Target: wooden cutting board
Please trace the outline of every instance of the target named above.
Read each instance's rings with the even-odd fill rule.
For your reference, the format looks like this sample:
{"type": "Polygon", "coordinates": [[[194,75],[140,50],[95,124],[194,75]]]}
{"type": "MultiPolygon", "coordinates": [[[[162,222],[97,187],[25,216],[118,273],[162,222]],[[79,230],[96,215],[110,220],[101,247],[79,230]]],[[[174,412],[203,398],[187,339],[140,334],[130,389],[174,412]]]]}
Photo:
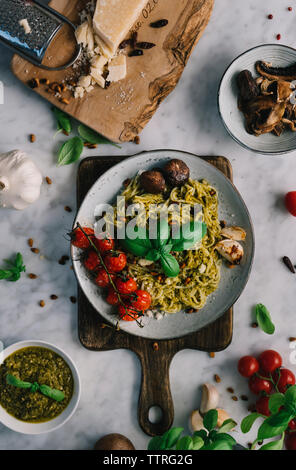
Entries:
{"type": "MultiPolygon", "coordinates": [[[[216,321],[207,327],[197,332],[178,339],[158,341],[158,351],[153,348],[154,341],[131,335],[108,327],[102,328],[102,324],[106,322],[88,301],[82,290],[78,286],[78,321],[79,337],[83,346],[94,351],[103,351],[117,349],[128,349],[136,353],[141,362],[142,370],[142,380],[138,408],[138,414],[139,424],[145,433],[152,436],[162,434],[171,427],[174,417],[174,407],[170,389],[169,372],[170,363],[177,352],[186,349],[194,349],[211,352],[224,350],[230,343],[232,338],[233,322],[233,312],[232,308],[216,321]],[[160,407],[163,414],[162,419],[159,423],[153,424],[148,419],[149,409],[156,405],[160,407]]],[[[78,209],[90,188],[101,175],[115,164],[120,162],[125,157],[96,157],[84,159],[80,165],[77,177],[77,205],[78,209]]],[[[230,163],[225,157],[202,157],[218,168],[232,181],[232,169],[230,163]]]]}
{"type": "MultiPolygon", "coordinates": [[[[202,34],[210,18],[213,7],[214,0],[149,0],[134,28],[138,31],[138,40],[156,43],[156,47],[150,50],[145,51],[142,57],[128,57],[128,71],[126,79],[112,84],[108,89],[104,90],[97,86],[94,90],[83,98],[75,100],[68,91],[64,96],[70,99],[70,104],[64,105],[53,95],[47,92],[48,87],[42,86],[33,90],[56,106],[73,116],[74,118],[114,141],[131,141],[139,134],[152,117],[159,105],[168,94],[173,91],[181,76],[192,50],[202,34]],[[169,21],[168,26],[160,29],[153,29],[148,25],[152,22],[164,18],[169,21]]],[[[34,77],[47,78],[52,82],[61,82],[74,76],[75,69],[59,72],[48,72],[32,65],[15,54],[12,61],[12,72],[25,84],[34,77]]],[[[63,28],[46,53],[45,63],[52,66],[61,65],[68,60],[73,40],[69,31],[63,28]]],[[[78,23],[78,12],[88,0],[52,0],[49,5],[63,14],[74,22],[78,23]]]]}

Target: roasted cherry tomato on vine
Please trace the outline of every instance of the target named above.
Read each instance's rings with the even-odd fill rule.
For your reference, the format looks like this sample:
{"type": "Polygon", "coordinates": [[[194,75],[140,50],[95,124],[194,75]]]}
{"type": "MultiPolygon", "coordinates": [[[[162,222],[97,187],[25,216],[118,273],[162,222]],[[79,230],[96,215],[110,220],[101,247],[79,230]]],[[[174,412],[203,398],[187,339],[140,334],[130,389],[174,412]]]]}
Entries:
{"type": "Polygon", "coordinates": [[[292,215],[296,217],[296,191],[291,191],[293,192],[288,192],[285,197],[285,204],[287,209],[292,215]]]}
{"type": "Polygon", "coordinates": [[[261,392],[265,392],[266,394],[270,394],[272,390],[272,384],[268,379],[264,379],[255,375],[250,378],[249,383],[249,387],[252,392],[258,396],[261,392]]]}
{"type": "Polygon", "coordinates": [[[238,365],[238,370],[240,374],[244,377],[248,378],[255,374],[255,373],[259,371],[259,364],[256,358],[252,356],[244,356],[239,360],[238,365]]]}
{"type": "Polygon", "coordinates": [[[289,450],[296,450],[296,433],[294,432],[290,432],[292,433],[288,433],[285,441],[286,449],[289,450]]]}
{"type": "Polygon", "coordinates": [[[295,376],[291,370],[283,368],[274,372],[273,377],[273,379],[278,388],[279,392],[284,393],[286,392],[288,384],[289,385],[295,385],[296,381],[295,376]]]}
{"type": "Polygon", "coordinates": [[[138,286],[137,285],[136,281],[134,279],[130,277],[124,278],[120,278],[118,277],[115,282],[116,287],[120,294],[128,294],[132,293],[136,291],[138,286]]]}
{"type": "Polygon", "coordinates": [[[97,247],[101,253],[105,253],[106,252],[114,249],[114,240],[108,235],[103,235],[96,238],[95,243],[97,247]]]}
{"type": "Polygon", "coordinates": [[[119,315],[121,319],[121,320],[128,321],[134,321],[138,319],[140,315],[139,316],[139,312],[135,309],[135,307],[129,305],[123,306],[124,305],[119,305],[118,310],[119,315]]]}
{"type": "Polygon", "coordinates": [[[122,271],[125,267],[127,263],[127,259],[125,254],[121,252],[115,252],[113,253],[107,254],[104,259],[105,264],[108,271],[111,272],[118,272],[122,271]]]}
{"type": "MultiPolygon", "coordinates": [[[[86,249],[90,247],[90,245],[89,241],[85,235],[80,228],[77,228],[70,233],[71,241],[72,245],[73,245],[78,248],[82,249],[86,249]]],[[[88,227],[83,227],[84,232],[88,235],[94,240],[94,230],[88,227]]]]}
{"type": "MultiPolygon", "coordinates": [[[[95,281],[96,284],[100,287],[105,288],[109,286],[110,284],[110,280],[108,275],[105,269],[101,267],[98,271],[97,274],[95,281]]],[[[113,281],[115,279],[115,275],[114,274],[110,274],[110,275],[113,281]]]]}
{"type": "Polygon", "coordinates": [[[92,250],[88,252],[86,257],[83,262],[84,265],[87,270],[92,271],[93,271],[100,267],[101,263],[100,259],[97,253],[93,250],[92,250]]]}
{"type": "Polygon", "coordinates": [[[260,366],[260,370],[264,372],[265,373],[273,373],[274,371],[282,366],[282,358],[279,353],[273,350],[267,350],[263,352],[260,355],[258,359],[260,366]]]}
{"type": "Polygon", "coordinates": [[[119,301],[118,296],[116,292],[113,288],[114,287],[109,287],[108,293],[106,298],[106,302],[111,305],[118,305],[119,303],[119,301]]]}
{"type": "Polygon", "coordinates": [[[289,423],[289,425],[288,425],[291,430],[296,430],[296,419],[292,419],[289,423]]]}
{"type": "Polygon", "coordinates": [[[151,304],[151,295],[146,291],[138,289],[138,290],[135,291],[135,296],[134,300],[131,301],[132,306],[141,311],[149,309],[149,308],[151,304]]]}
{"type": "Polygon", "coordinates": [[[269,397],[265,396],[263,396],[259,398],[256,403],[256,411],[261,414],[265,416],[270,416],[271,414],[270,410],[269,409],[269,397]]]}

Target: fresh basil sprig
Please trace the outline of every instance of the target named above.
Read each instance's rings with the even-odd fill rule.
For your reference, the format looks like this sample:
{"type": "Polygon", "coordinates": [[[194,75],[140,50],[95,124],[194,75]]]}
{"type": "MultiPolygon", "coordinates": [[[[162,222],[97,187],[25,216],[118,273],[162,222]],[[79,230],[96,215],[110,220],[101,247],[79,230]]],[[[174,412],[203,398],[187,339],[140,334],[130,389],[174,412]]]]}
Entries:
{"type": "Polygon", "coordinates": [[[93,144],[107,144],[112,145],[118,148],[122,148],[119,145],[109,140],[83,124],[80,124],[78,128],[79,135],[87,142],[93,144]]]}
{"type": "Polygon", "coordinates": [[[72,126],[71,121],[68,115],[67,115],[62,111],[57,108],[53,108],[53,112],[56,118],[57,122],[57,126],[59,131],[63,130],[64,131],[68,134],[70,134],[72,130],[72,126]]]}
{"type": "Polygon", "coordinates": [[[256,319],[259,326],[265,333],[270,335],[274,334],[275,330],[275,327],[272,321],[270,313],[264,305],[260,303],[256,305],[256,319]]]}
{"type": "Polygon", "coordinates": [[[10,281],[15,282],[19,280],[21,276],[21,273],[26,271],[26,268],[23,263],[23,258],[21,254],[19,253],[18,252],[14,261],[8,260],[4,260],[7,265],[7,267],[3,269],[0,269],[0,280],[1,280],[5,279],[10,281]]]}
{"type": "Polygon", "coordinates": [[[44,395],[54,400],[59,402],[64,400],[65,396],[63,392],[61,391],[42,384],[40,385],[36,382],[33,383],[22,381],[11,374],[7,374],[6,376],[6,380],[7,384],[18,388],[27,389],[31,392],[33,393],[38,391],[44,395]]]}
{"type": "Polygon", "coordinates": [[[138,233],[137,237],[130,238],[126,232],[125,239],[121,240],[122,247],[136,256],[144,257],[148,260],[154,262],[159,261],[164,272],[167,277],[174,277],[178,276],[180,269],[178,262],[175,257],[170,253],[173,251],[183,251],[191,248],[206,235],[207,228],[206,224],[202,222],[191,222],[181,227],[181,235],[177,238],[173,238],[171,232],[170,227],[165,219],[161,219],[157,221],[156,234],[156,238],[150,240],[148,232],[145,228],[136,227],[135,229],[138,233]]]}
{"type": "Polygon", "coordinates": [[[203,424],[206,429],[194,432],[192,436],[181,436],[185,428],[172,428],[161,436],[157,436],[151,439],[148,445],[148,450],[152,451],[159,450],[170,450],[174,449],[179,450],[232,450],[236,443],[234,438],[225,432],[234,429],[237,423],[230,419],[226,420],[218,430],[216,429],[218,416],[217,410],[211,410],[206,413],[203,419],[203,424]]]}
{"type": "Polygon", "coordinates": [[[61,166],[70,164],[76,162],[80,157],[82,153],[84,147],[82,139],[79,137],[74,137],[63,143],[58,153],[58,166],[61,166]]]}

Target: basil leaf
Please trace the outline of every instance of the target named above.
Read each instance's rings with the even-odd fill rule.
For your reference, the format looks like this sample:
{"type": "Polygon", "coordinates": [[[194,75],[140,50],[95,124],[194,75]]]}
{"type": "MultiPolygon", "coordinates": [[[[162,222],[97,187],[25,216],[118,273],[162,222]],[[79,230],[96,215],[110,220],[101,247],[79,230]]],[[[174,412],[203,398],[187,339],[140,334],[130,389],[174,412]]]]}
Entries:
{"type": "Polygon", "coordinates": [[[84,148],[82,139],[79,137],[74,137],[63,143],[58,153],[58,166],[61,166],[71,164],[77,161],[80,157],[84,148]]]}
{"type": "Polygon", "coordinates": [[[25,267],[23,265],[23,258],[21,254],[22,253],[17,253],[15,261],[15,264],[16,268],[17,268],[21,271],[23,271],[25,267]]]}
{"type": "Polygon", "coordinates": [[[67,115],[62,111],[57,108],[53,108],[53,112],[57,120],[58,126],[58,130],[63,130],[67,133],[70,134],[72,130],[72,127],[70,119],[68,115],[67,115]]]}
{"type": "Polygon", "coordinates": [[[196,431],[194,432],[193,437],[193,438],[196,437],[200,437],[205,441],[207,437],[207,433],[206,431],[202,429],[203,430],[196,431]]]}
{"type": "Polygon", "coordinates": [[[197,436],[193,436],[192,439],[192,450],[197,450],[201,449],[204,445],[204,441],[201,437],[197,436]]]}
{"type": "Polygon", "coordinates": [[[170,449],[175,446],[180,437],[180,436],[184,430],[184,428],[178,427],[174,427],[167,431],[163,436],[165,444],[165,448],[168,449],[170,449]]]}
{"type": "Polygon", "coordinates": [[[262,417],[262,415],[258,413],[255,412],[247,416],[242,420],[241,425],[241,431],[244,433],[248,433],[251,429],[255,421],[260,417],[262,417]]]}
{"type": "Polygon", "coordinates": [[[109,144],[114,146],[118,148],[122,148],[120,146],[104,137],[88,127],[82,124],[78,126],[78,131],[81,137],[87,142],[88,142],[92,144],[109,144]]]}
{"type": "Polygon", "coordinates": [[[164,272],[167,277],[175,277],[179,275],[180,269],[179,265],[176,259],[170,254],[166,254],[168,255],[161,254],[160,256],[160,260],[162,268],[164,272]]]}
{"type": "Polygon", "coordinates": [[[282,439],[271,442],[270,442],[260,447],[259,450],[282,450],[283,446],[283,445],[285,434],[283,433],[281,438],[282,439]]]}
{"type": "Polygon", "coordinates": [[[267,418],[265,422],[271,427],[286,426],[289,424],[290,420],[294,418],[294,417],[289,410],[283,409],[272,415],[268,418],[267,418]]]}
{"type": "Polygon", "coordinates": [[[213,442],[210,444],[206,445],[203,449],[204,450],[232,450],[233,445],[230,445],[228,441],[222,440],[223,441],[218,440],[218,441],[213,442]]]}
{"type": "Polygon", "coordinates": [[[270,412],[273,414],[277,413],[281,407],[285,404],[285,395],[284,395],[281,393],[276,393],[270,396],[268,404],[270,412]]]}
{"type": "Polygon", "coordinates": [[[213,439],[214,442],[222,441],[227,442],[230,446],[234,447],[232,446],[236,445],[236,441],[233,437],[228,434],[224,433],[217,433],[217,434],[213,439]]]}
{"type": "Polygon", "coordinates": [[[156,232],[157,237],[156,239],[152,239],[151,241],[153,246],[158,249],[165,245],[167,242],[170,236],[170,228],[168,224],[166,219],[161,219],[156,221],[157,227],[157,234],[156,232]]]}
{"type": "Polygon", "coordinates": [[[267,309],[263,304],[257,304],[256,307],[256,316],[257,322],[260,328],[267,334],[272,335],[275,331],[275,327],[272,321],[270,314],[267,309]]]}
{"type": "Polygon", "coordinates": [[[59,390],[55,389],[53,389],[50,387],[46,385],[40,385],[39,388],[41,393],[46,396],[54,400],[59,402],[64,400],[65,396],[63,392],[59,390]]]}
{"type": "Polygon", "coordinates": [[[160,254],[158,250],[154,249],[150,249],[145,257],[147,260],[155,262],[159,260],[160,256],[160,254]]]}
{"type": "Polygon", "coordinates": [[[257,440],[262,440],[270,438],[277,436],[281,434],[286,430],[287,426],[287,424],[283,425],[280,425],[276,427],[272,426],[270,426],[267,421],[263,422],[258,431],[258,435],[257,440]]]}
{"type": "Polygon", "coordinates": [[[29,389],[33,386],[32,385],[30,382],[26,382],[22,381],[14,376],[10,374],[7,374],[6,377],[6,383],[9,385],[19,388],[29,389]]]}
{"type": "Polygon", "coordinates": [[[228,419],[223,422],[221,427],[219,428],[218,433],[224,433],[230,431],[236,427],[237,425],[237,423],[232,419],[228,419]]]}
{"type": "Polygon", "coordinates": [[[213,410],[209,410],[205,415],[203,419],[203,424],[205,428],[209,431],[214,430],[212,429],[216,428],[218,419],[218,413],[216,409],[211,409],[213,410]]]}
{"type": "Polygon", "coordinates": [[[13,274],[13,271],[11,270],[0,270],[0,280],[7,279],[11,278],[13,274]]]}
{"type": "Polygon", "coordinates": [[[191,249],[196,243],[202,240],[205,235],[207,231],[207,227],[205,223],[198,221],[191,221],[191,222],[181,227],[181,236],[177,239],[171,238],[173,245],[172,251],[182,251],[191,249]],[[189,233],[190,230],[190,235],[189,233]]]}
{"type": "Polygon", "coordinates": [[[120,241],[121,245],[128,251],[136,256],[141,256],[141,257],[145,256],[151,250],[152,246],[150,241],[148,235],[146,228],[142,227],[135,227],[135,231],[137,235],[134,239],[129,238],[127,234],[126,234],[124,239],[120,241]]]}
{"type": "Polygon", "coordinates": [[[189,436],[184,436],[177,442],[176,446],[176,450],[192,450],[193,446],[193,441],[191,437],[189,436]]]}
{"type": "Polygon", "coordinates": [[[161,436],[155,436],[149,441],[148,448],[149,451],[162,450],[164,449],[163,442],[163,437],[161,436]]]}
{"type": "Polygon", "coordinates": [[[173,247],[172,243],[168,243],[168,244],[160,248],[159,252],[165,255],[168,254],[172,251],[172,247],[173,247]]]}
{"type": "MultiPolygon", "coordinates": [[[[292,385],[294,386],[289,387],[286,392],[284,396],[284,398],[286,405],[287,406],[292,410],[296,408],[296,385],[292,385]]],[[[295,414],[296,416],[296,413],[295,414]]]]}

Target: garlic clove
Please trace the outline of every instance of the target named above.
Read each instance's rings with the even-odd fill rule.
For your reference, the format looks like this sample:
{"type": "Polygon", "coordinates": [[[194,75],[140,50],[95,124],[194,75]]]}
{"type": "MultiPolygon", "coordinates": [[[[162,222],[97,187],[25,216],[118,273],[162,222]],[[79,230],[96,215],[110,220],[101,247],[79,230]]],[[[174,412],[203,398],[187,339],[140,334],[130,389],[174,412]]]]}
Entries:
{"type": "MultiPolygon", "coordinates": [[[[217,426],[220,428],[224,422],[230,418],[229,414],[223,409],[217,408],[218,416],[217,426]]],[[[234,426],[235,428],[235,425],[234,426]]]]}
{"type": "Polygon", "coordinates": [[[214,385],[207,383],[205,383],[202,387],[202,395],[200,409],[200,413],[203,415],[212,409],[216,409],[218,407],[219,399],[219,393],[217,389],[214,385]]]}
{"type": "Polygon", "coordinates": [[[237,241],[229,239],[224,239],[226,240],[222,240],[216,244],[215,248],[221,256],[222,256],[228,261],[233,264],[239,264],[243,256],[244,252],[243,247],[237,241]]]}
{"type": "Polygon", "coordinates": [[[246,237],[246,231],[240,227],[236,226],[233,226],[229,227],[224,227],[221,231],[221,235],[225,238],[234,240],[239,241],[244,241],[246,237]]]}
{"type": "Polygon", "coordinates": [[[190,416],[190,419],[189,426],[192,431],[193,432],[198,431],[204,429],[203,423],[203,419],[199,411],[200,410],[193,410],[190,416]]]}

